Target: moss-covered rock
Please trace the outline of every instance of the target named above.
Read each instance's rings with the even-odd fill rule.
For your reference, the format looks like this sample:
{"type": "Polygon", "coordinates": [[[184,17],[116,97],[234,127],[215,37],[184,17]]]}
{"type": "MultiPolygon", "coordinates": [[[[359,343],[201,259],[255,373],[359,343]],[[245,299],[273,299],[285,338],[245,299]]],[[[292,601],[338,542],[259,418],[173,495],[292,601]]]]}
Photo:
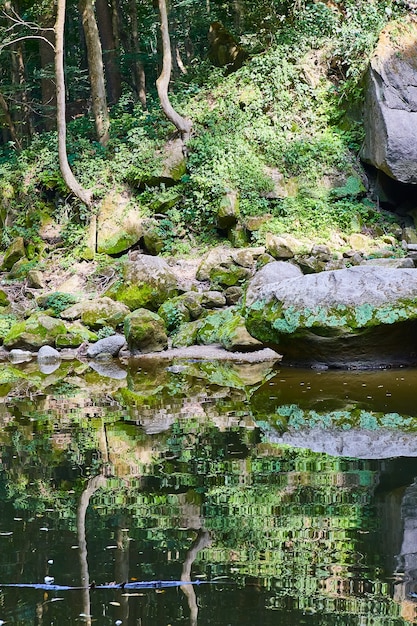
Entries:
{"type": "Polygon", "coordinates": [[[144,229],[143,238],[143,246],[147,253],[154,255],[158,255],[163,249],[165,244],[165,240],[162,235],[159,226],[157,222],[149,221],[144,229]]]}
{"type": "Polygon", "coordinates": [[[235,225],[239,216],[239,199],[236,191],[229,191],[221,198],[217,214],[217,224],[220,229],[228,229],[235,225]]]}
{"type": "Polygon", "coordinates": [[[325,272],[287,279],[279,283],[271,283],[258,291],[258,297],[252,297],[250,287],[247,295],[246,326],[251,334],[265,344],[284,354],[284,358],[298,364],[324,363],[334,367],[373,367],[383,365],[398,365],[414,363],[417,359],[417,272],[413,269],[392,269],[360,266],[352,268],[325,272]]]}
{"type": "Polygon", "coordinates": [[[164,302],[158,310],[158,314],[164,319],[167,329],[171,331],[176,329],[182,324],[198,318],[204,311],[203,305],[204,299],[204,294],[193,292],[189,292],[187,293],[164,302]]]}
{"type": "Polygon", "coordinates": [[[167,264],[162,258],[141,254],[132,254],[130,259],[125,264],[123,270],[123,280],[118,281],[109,288],[106,295],[126,305],[131,310],[147,308],[156,312],[163,302],[177,295],[177,279],[167,264]]]}
{"type": "Polygon", "coordinates": [[[127,193],[121,194],[115,194],[113,193],[102,200],[97,218],[97,252],[111,255],[118,254],[127,250],[139,241],[143,235],[144,229],[144,220],[140,213],[140,208],[132,200],[127,193]]]}
{"type": "Polygon", "coordinates": [[[168,342],[164,320],[158,314],[142,308],[135,311],[127,316],[124,323],[124,332],[129,349],[133,355],[137,354],[162,351],[167,348],[168,342]]]}
{"type": "Polygon", "coordinates": [[[234,352],[236,351],[243,352],[257,350],[262,348],[262,343],[250,335],[245,325],[245,318],[236,311],[232,318],[225,323],[220,330],[219,335],[220,343],[226,350],[234,352]]]}
{"type": "Polygon", "coordinates": [[[247,268],[237,265],[233,263],[227,267],[221,267],[213,268],[210,272],[210,280],[213,285],[217,285],[226,288],[232,286],[240,285],[246,281],[252,276],[252,272],[247,268]]]}
{"type": "Polygon", "coordinates": [[[180,348],[192,346],[197,344],[198,342],[197,338],[199,329],[202,325],[202,320],[198,320],[186,323],[183,323],[179,328],[175,334],[172,339],[172,348],[180,348]]]}
{"type": "Polygon", "coordinates": [[[35,313],[25,320],[16,322],[11,327],[4,339],[4,345],[9,348],[37,349],[45,345],[55,346],[57,336],[66,334],[66,327],[63,321],[49,316],[42,313],[35,313]]]}
{"type": "Polygon", "coordinates": [[[56,337],[55,344],[57,348],[75,348],[86,342],[90,343],[98,340],[97,334],[88,329],[79,322],[75,322],[67,325],[65,334],[59,335],[56,337]]]}
{"type": "Polygon", "coordinates": [[[75,320],[81,318],[82,323],[92,329],[97,330],[103,327],[108,326],[115,328],[122,325],[126,316],[129,312],[128,307],[122,303],[116,302],[112,299],[107,297],[101,297],[79,303],[61,312],[61,318],[68,320],[75,320]]]}
{"type": "Polygon", "coordinates": [[[15,263],[26,256],[25,246],[23,237],[17,237],[10,245],[7,249],[5,253],[1,268],[2,271],[8,271],[12,268],[15,263]]]}
{"type": "Polygon", "coordinates": [[[2,289],[0,289],[0,305],[1,307],[8,306],[10,303],[7,293],[2,289]]]}

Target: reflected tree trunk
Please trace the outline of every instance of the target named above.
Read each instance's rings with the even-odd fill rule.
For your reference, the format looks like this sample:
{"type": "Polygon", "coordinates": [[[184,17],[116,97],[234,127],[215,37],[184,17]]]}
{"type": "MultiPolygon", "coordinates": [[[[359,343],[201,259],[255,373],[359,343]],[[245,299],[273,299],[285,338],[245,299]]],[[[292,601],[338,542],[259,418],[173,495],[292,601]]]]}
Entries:
{"type": "MultiPolygon", "coordinates": [[[[123,526],[118,526],[116,532],[116,540],[117,548],[115,558],[115,580],[121,583],[129,580],[129,548],[130,544],[128,535],[129,531],[123,526]]],[[[129,597],[120,597],[120,610],[118,613],[118,618],[124,623],[128,623],[129,611],[129,597]]],[[[118,523],[123,524],[123,520],[118,523]]]]}
{"type": "MultiPolygon", "coordinates": [[[[200,529],[195,540],[188,551],[183,566],[181,577],[181,581],[191,581],[191,568],[199,552],[211,544],[211,537],[208,531],[204,529],[200,529]]],[[[197,600],[194,587],[191,583],[188,585],[182,585],[180,588],[186,597],[190,611],[190,626],[197,626],[198,610],[197,600]]]]}
{"type": "Polygon", "coordinates": [[[77,511],[77,528],[80,564],[81,584],[83,588],[82,592],[83,614],[84,612],[87,626],[91,626],[90,580],[89,575],[88,559],[86,535],[86,514],[90,500],[93,494],[106,483],[106,478],[102,475],[98,475],[88,480],[86,488],[82,493],[77,511]]]}

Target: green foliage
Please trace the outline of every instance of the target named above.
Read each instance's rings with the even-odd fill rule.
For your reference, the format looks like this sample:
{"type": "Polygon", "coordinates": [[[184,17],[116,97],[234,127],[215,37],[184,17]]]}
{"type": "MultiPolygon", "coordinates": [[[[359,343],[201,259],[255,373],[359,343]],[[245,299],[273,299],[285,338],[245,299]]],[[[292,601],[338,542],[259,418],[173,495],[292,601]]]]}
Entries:
{"type": "Polygon", "coordinates": [[[3,340],[4,338],[8,333],[13,324],[17,321],[17,319],[14,315],[10,314],[0,314],[0,339],[3,340]]]}
{"type": "MultiPolygon", "coordinates": [[[[357,178],[355,159],[363,137],[362,125],[344,114],[362,99],[362,79],[369,57],[380,31],[390,18],[399,18],[404,12],[399,3],[392,0],[339,0],[334,3],[315,1],[296,2],[283,0],[234,3],[212,3],[209,15],[204,4],[188,0],[172,7],[176,17],[176,46],[187,63],[187,73],[173,78],[172,104],[193,121],[193,136],[189,144],[188,170],[171,195],[181,198],[173,206],[164,206],[160,229],[165,241],[164,253],[189,252],[195,245],[217,240],[216,215],[220,199],[230,188],[238,194],[242,218],[271,213],[278,219],[294,212],[290,206],[293,201],[300,207],[301,223],[307,223],[310,211],[312,229],[324,224],[315,217],[322,209],[329,220],[325,225],[350,223],[348,215],[355,209],[346,205],[360,196],[350,184],[334,192],[330,200],[322,197],[323,178],[341,175],[357,178]],[[207,60],[207,33],[210,22],[221,19],[250,53],[250,58],[240,70],[226,77],[222,68],[213,68],[207,60]],[[279,173],[285,191],[288,185],[300,190],[296,199],[281,203],[275,201],[275,183],[270,168],[279,173]],[[304,191],[307,186],[317,200],[308,200],[304,191]],[[189,43],[192,39],[194,50],[190,58],[189,43]]],[[[151,209],[156,196],[162,195],[158,180],[162,170],[162,149],[174,128],[161,111],[155,92],[148,93],[146,112],[135,100],[128,88],[111,112],[111,139],[105,149],[94,140],[94,125],[90,115],[80,116],[68,123],[67,145],[69,162],[80,182],[99,199],[112,190],[133,187],[138,205],[151,209]]],[[[39,220],[33,218],[43,204],[54,205],[53,216],[62,226],[63,245],[72,249],[82,242],[88,220],[78,202],[69,198],[58,165],[56,132],[36,134],[18,158],[6,145],[0,152],[0,189],[6,199],[6,211],[13,225],[2,231],[3,246],[19,233],[29,241],[38,238],[39,220]],[[62,206],[68,207],[67,218],[62,220],[62,206]]],[[[80,68],[74,16],[70,12],[67,35],[71,46],[66,66],[71,73],[69,89],[73,99],[85,98],[86,74],[80,68]]],[[[155,33],[155,18],[152,8],[141,3],[138,10],[145,27],[141,36],[148,72],[154,72],[153,40],[155,33]]],[[[120,66],[126,79],[131,72],[133,56],[129,51],[120,51],[120,66]]]]}
{"type": "Polygon", "coordinates": [[[96,332],[98,340],[101,339],[111,336],[115,334],[115,329],[109,326],[104,326],[96,332]]]}
{"type": "Polygon", "coordinates": [[[46,298],[41,308],[47,309],[51,309],[55,314],[55,315],[59,316],[61,312],[68,308],[78,300],[72,295],[67,293],[59,292],[55,292],[46,298]]]}

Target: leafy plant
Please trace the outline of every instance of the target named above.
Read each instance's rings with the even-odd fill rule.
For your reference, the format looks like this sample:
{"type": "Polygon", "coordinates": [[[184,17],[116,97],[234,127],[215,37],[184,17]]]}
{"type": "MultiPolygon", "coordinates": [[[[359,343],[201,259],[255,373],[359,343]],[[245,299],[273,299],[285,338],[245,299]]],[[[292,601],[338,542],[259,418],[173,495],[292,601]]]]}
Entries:
{"type": "Polygon", "coordinates": [[[72,295],[67,293],[59,292],[55,292],[46,298],[41,308],[47,309],[51,309],[56,315],[60,315],[61,312],[68,308],[78,300],[72,295]]]}

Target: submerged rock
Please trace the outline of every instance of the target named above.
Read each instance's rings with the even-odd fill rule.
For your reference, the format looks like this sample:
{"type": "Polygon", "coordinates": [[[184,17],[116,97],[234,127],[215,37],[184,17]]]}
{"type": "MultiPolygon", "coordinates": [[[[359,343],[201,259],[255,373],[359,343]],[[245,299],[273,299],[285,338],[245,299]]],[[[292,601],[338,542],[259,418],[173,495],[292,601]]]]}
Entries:
{"type": "Polygon", "coordinates": [[[394,269],[361,266],[295,277],[253,289],[249,286],[246,314],[246,325],[251,335],[284,355],[284,360],[300,365],[325,364],[332,367],[370,367],[413,364],[417,362],[417,273],[415,269],[394,269]]]}

